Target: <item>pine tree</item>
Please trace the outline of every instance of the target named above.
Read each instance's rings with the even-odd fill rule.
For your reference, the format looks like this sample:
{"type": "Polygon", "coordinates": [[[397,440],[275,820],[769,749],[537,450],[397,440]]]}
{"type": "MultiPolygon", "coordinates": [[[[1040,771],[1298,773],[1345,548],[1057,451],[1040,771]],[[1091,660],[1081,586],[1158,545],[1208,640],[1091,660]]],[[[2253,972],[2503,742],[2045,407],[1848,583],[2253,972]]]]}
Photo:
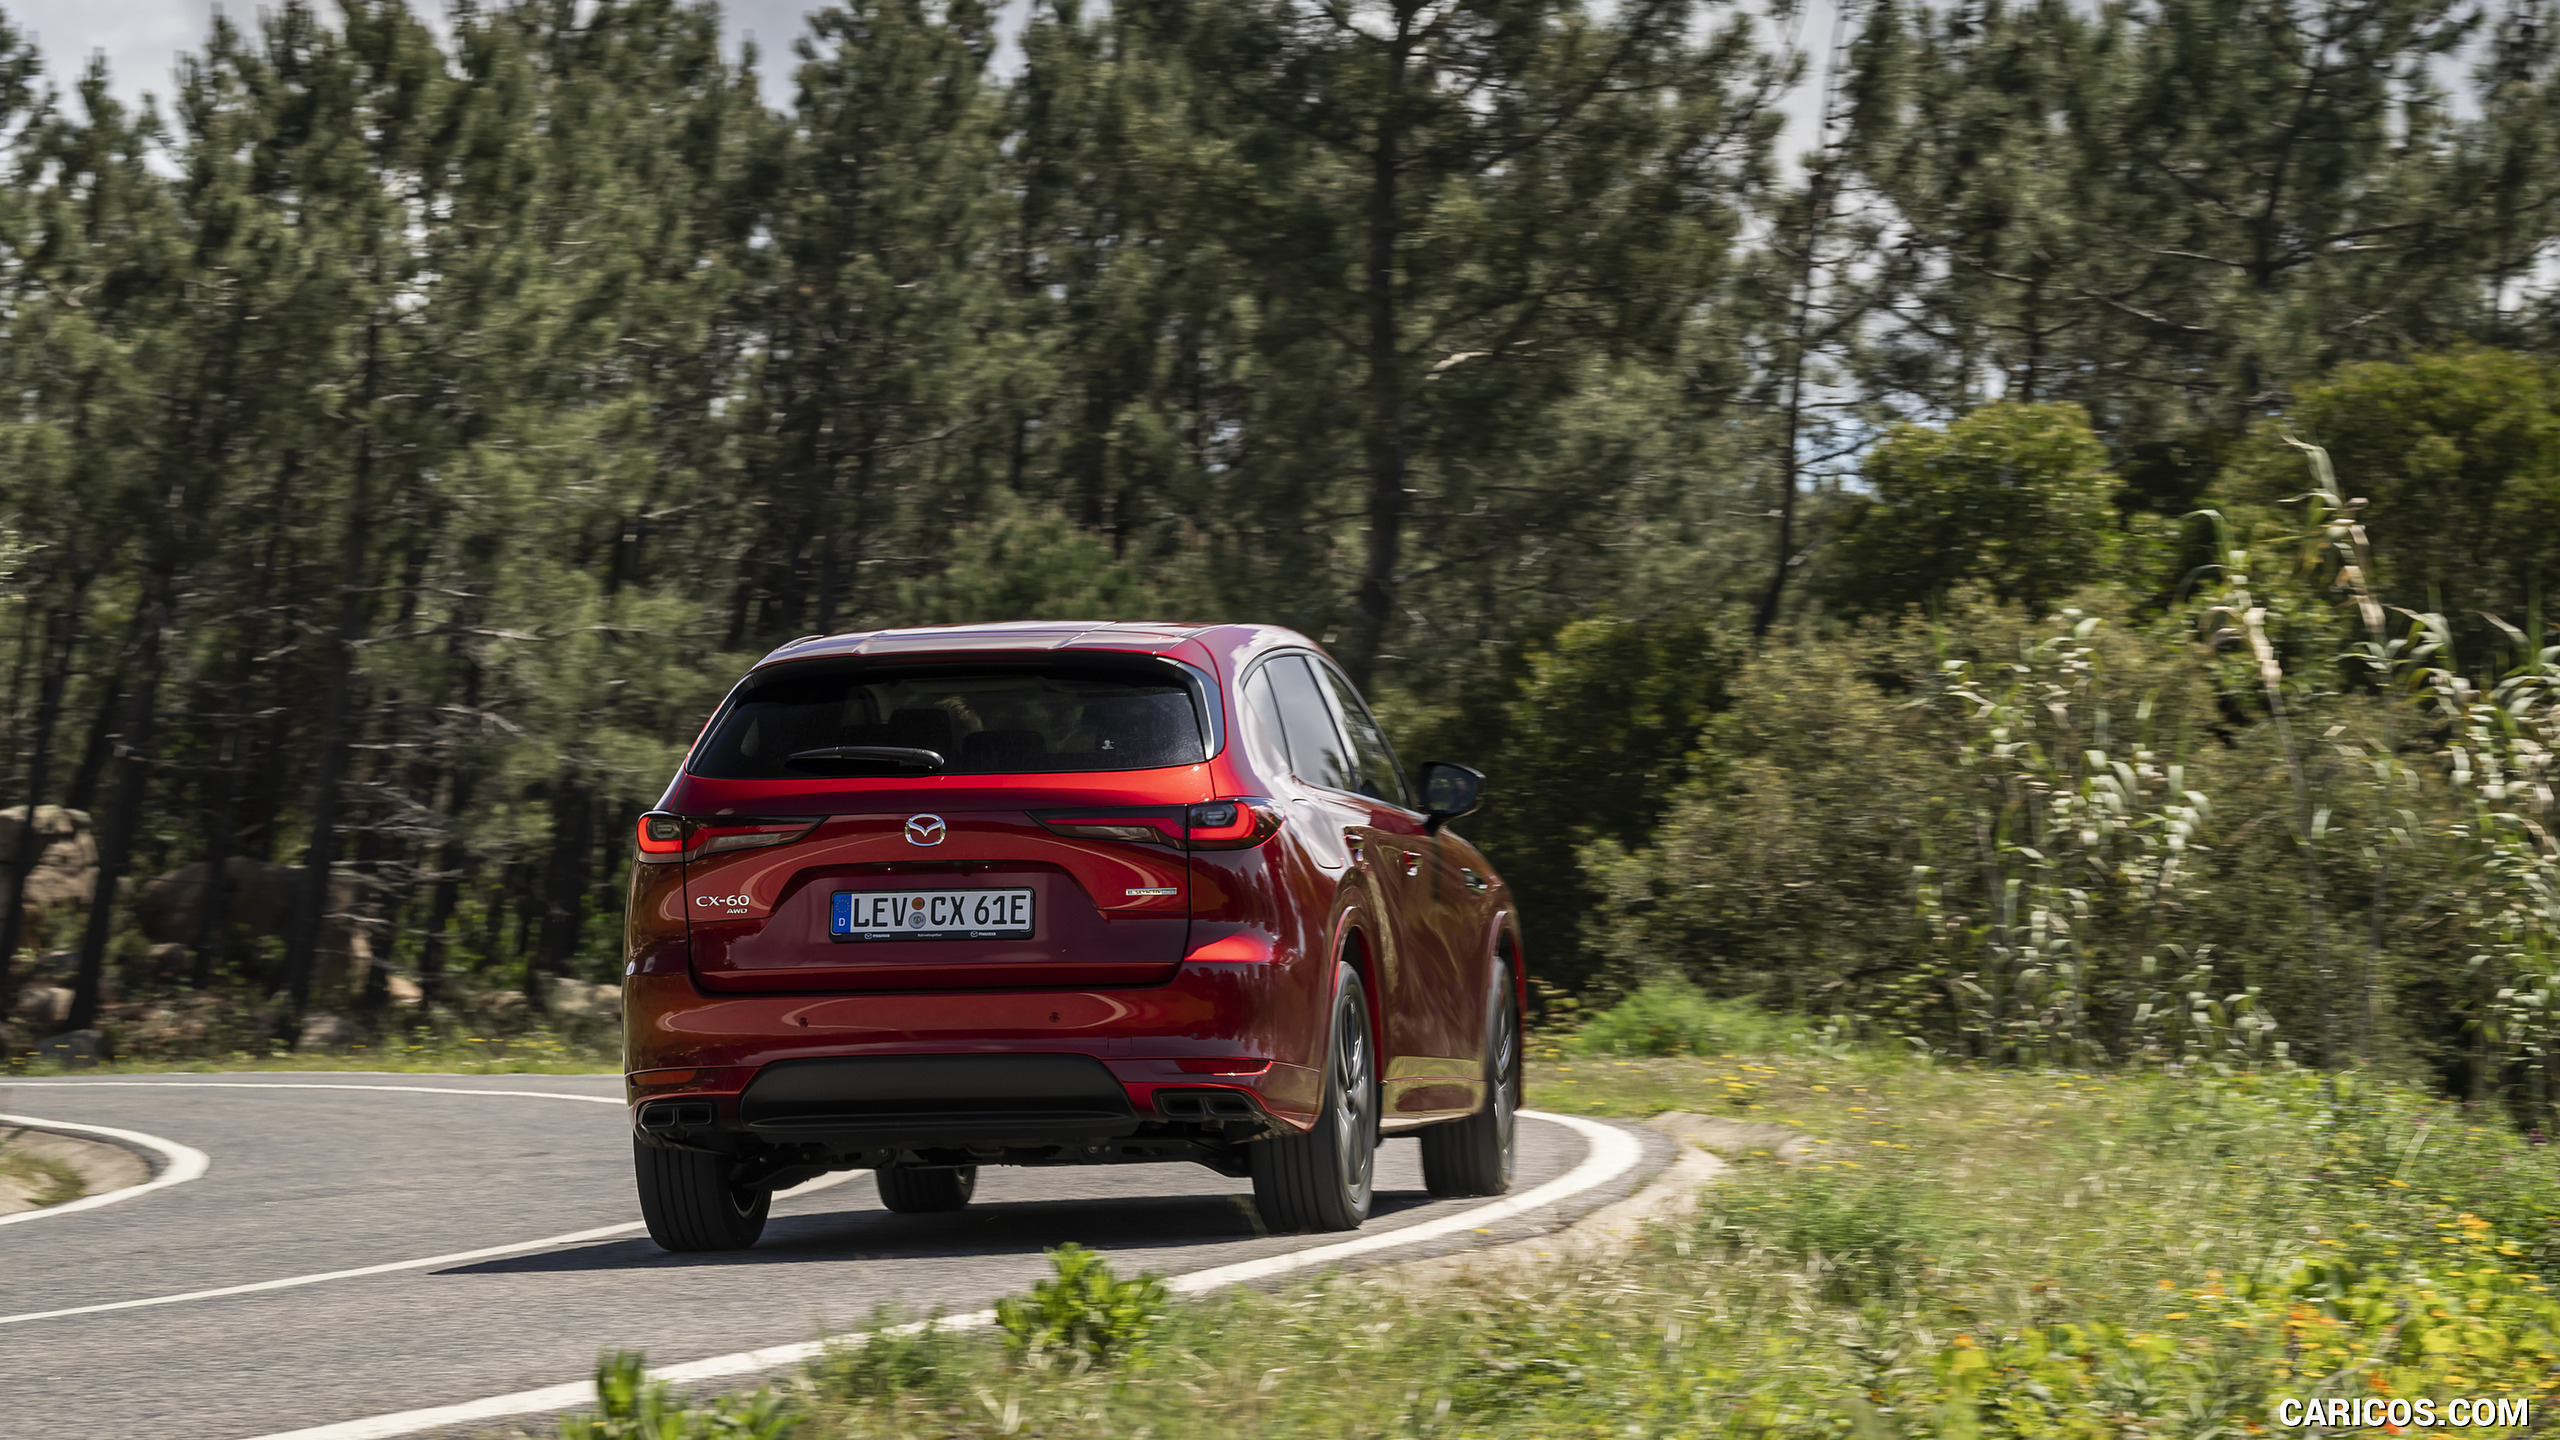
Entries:
{"type": "Polygon", "coordinates": [[[1261,460],[1277,497],[1301,515],[1333,509],[1336,477],[1349,480],[1360,550],[1340,649],[1355,678],[1365,682],[1404,615],[1411,582],[1448,568],[1495,564],[1531,535],[1551,540],[1606,497],[1563,472],[1515,483],[1545,421],[1592,360],[1668,356],[1731,234],[1730,187],[1760,165],[1769,64],[1740,28],[1694,42],[1695,5],[1676,0],[1622,5],[1604,22],[1571,3],[1328,6],[1285,0],[1242,0],[1218,5],[1141,4],[1132,10],[1216,88],[1199,122],[1222,146],[1201,177],[1229,218],[1220,238],[1253,270],[1264,365],[1287,374],[1296,392],[1261,460]]]}

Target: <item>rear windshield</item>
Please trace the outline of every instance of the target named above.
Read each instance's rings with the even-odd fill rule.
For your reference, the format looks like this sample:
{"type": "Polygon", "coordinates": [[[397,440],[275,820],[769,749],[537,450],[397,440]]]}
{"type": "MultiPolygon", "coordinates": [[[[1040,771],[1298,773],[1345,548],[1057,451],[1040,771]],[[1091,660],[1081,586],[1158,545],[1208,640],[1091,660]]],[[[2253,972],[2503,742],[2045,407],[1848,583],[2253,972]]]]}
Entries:
{"type": "Polygon", "coordinates": [[[1130,770],[1199,763],[1209,752],[1192,688],[1170,664],[1047,662],[974,662],[823,669],[779,674],[736,698],[690,763],[692,772],[709,778],[736,779],[1130,770]],[[888,755],[827,753],[886,749],[888,755]]]}

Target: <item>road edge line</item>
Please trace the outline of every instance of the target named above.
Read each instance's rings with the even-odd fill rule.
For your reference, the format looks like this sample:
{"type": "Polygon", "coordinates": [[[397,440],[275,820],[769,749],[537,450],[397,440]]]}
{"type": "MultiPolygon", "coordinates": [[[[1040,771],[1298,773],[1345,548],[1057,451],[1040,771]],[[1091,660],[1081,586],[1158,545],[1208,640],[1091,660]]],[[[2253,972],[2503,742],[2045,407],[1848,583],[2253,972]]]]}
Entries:
{"type": "Polygon", "coordinates": [[[85,1080],[22,1080],[9,1082],[16,1088],[136,1088],[141,1089],[206,1088],[377,1091],[427,1094],[556,1099],[623,1106],[628,1102],[618,1097],[586,1095],[563,1092],[473,1089],[422,1086],[300,1082],[141,1081],[85,1080]]]}
{"type": "MultiPolygon", "coordinates": [[[[535,1250],[615,1238],[644,1229],[646,1221],[629,1221],[541,1238],[445,1254],[173,1294],[12,1315],[0,1315],[0,1326],[85,1315],[138,1309],[281,1290],[335,1281],[457,1264],[535,1250]]],[[[856,1170],[820,1176],[775,1194],[775,1200],[785,1200],[835,1187],[865,1172],[856,1170]]]]}
{"type": "MultiPolygon", "coordinates": [[[[1542,1208],[1609,1183],[1641,1163],[1644,1143],[1629,1130],[1592,1119],[1524,1109],[1519,1116],[1559,1124],[1584,1136],[1587,1155],[1564,1174],[1527,1192],[1431,1221],[1287,1254],[1215,1267],[1165,1279],[1168,1290],[1186,1296],[1321,1265],[1329,1261],[1434,1240],[1542,1208]]],[[[248,1438],[252,1440],[386,1440],[451,1427],[594,1404],[596,1391],[591,1379],[503,1395],[248,1438]]],[[[648,1369],[648,1379],[682,1385],[737,1378],[815,1359],[831,1344],[858,1343],[868,1336],[853,1334],[718,1356],[648,1369]]],[[[915,1333],[924,1329],[966,1330],[992,1323],[995,1312],[989,1309],[899,1326],[880,1333],[915,1333]]]]}
{"type": "Polygon", "coordinates": [[[143,1151],[156,1160],[154,1177],[142,1183],[64,1203],[0,1217],[0,1226],[76,1213],[135,1198],[200,1178],[212,1167],[207,1153],[173,1141],[136,1131],[10,1114],[0,1114],[0,1122],[38,1131],[103,1137],[143,1151]]]}

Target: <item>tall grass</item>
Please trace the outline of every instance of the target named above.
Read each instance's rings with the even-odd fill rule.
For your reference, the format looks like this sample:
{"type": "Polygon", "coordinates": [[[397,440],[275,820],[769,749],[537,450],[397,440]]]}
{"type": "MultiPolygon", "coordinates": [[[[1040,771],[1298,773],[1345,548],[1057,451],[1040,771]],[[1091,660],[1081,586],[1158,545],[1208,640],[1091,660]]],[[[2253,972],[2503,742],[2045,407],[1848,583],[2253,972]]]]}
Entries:
{"type": "MultiPolygon", "coordinates": [[[[1598,939],[1622,994],[1675,969],[1708,994],[1829,1018],[1845,1032],[1954,1057],[2007,1064],[2246,1069],[2284,1061],[2375,1070],[2505,1106],[2523,1123],[2560,1126],[2560,652],[2538,614],[2504,626],[2506,654],[2460,657],[2446,616],[2388,612],[2377,599],[2370,530],[2394,522],[2344,494],[2322,451],[2303,446],[2316,487],[2288,509],[2214,515],[2204,564],[2155,604],[2095,590],[2041,618],[1959,594],[1933,613],[1774,644],[1736,675],[1664,820],[1641,846],[1598,839],[1581,856],[1602,903],[1598,939]]],[[[1673,1037],[1677,1005],[1646,1000],[1673,1037]]]]}
{"type": "Polygon", "coordinates": [[[2269,1426],[2278,1398],[2552,1394],[2560,1367],[2560,1304],[2543,1278],[2560,1258],[2560,1166],[2507,1125],[2402,1087],[2296,1072],[2120,1074],[1951,1067],[1905,1052],[1792,1053],[1543,1061],[1531,1084],[1551,1095],[1579,1076],[1585,1109],[1733,1109],[1790,1122],[1829,1143],[1796,1165],[1746,1153],[1695,1219],[1657,1231],[1632,1253],[1427,1286],[1353,1274],[1166,1307],[1137,1346],[1095,1351],[920,1329],[842,1347],[782,1388],[807,1440],[1039,1435],[1060,1439],[1217,1434],[1332,1440],[1373,1437],[2024,1435],[2218,1440],[2269,1426]],[[1725,1100],[1734,1076],[1751,1080],[1748,1102],[1725,1100]]]}

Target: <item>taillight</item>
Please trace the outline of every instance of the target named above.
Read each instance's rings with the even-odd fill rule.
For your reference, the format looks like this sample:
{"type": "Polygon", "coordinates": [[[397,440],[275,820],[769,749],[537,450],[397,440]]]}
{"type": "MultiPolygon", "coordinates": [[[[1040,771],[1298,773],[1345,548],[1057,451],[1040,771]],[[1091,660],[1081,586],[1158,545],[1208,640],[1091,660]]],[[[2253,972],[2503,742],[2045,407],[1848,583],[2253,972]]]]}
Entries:
{"type": "Polygon", "coordinates": [[[1259,797],[1244,797],[1196,804],[1187,810],[1187,847],[1196,850],[1239,850],[1257,847],[1276,835],[1283,824],[1283,814],[1273,802],[1259,797]]]}
{"type": "Polygon", "coordinates": [[[1065,836],[1181,847],[1183,839],[1183,813],[1179,809],[1147,807],[1118,807],[1106,809],[1059,810],[1034,812],[1032,817],[1050,832],[1065,836]]]}
{"type": "Polygon", "coordinates": [[[750,819],[725,819],[715,822],[697,821],[693,837],[695,854],[709,854],[783,844],[805,836],[818,825],[823,817],[759,817],[750,819]]]}
{"type": "Polygon", "coordinates": [[[713,820],[699,820],[653,811],[640,819],[637,838],[637,858],[646,863],[667,863],[731,851],[779,845],[799,839],[812,831],[824,817],[723,817],[713,820]]]}
{"type": "Polygon", "coordinates": [[[661,812],[651,812],[642,816],[638,822],[636,848],[636,858],[643,863],[673,863],[682,860],[687,846],[688,823],[681,817],[661,812]]]}
{"type": "Polygon", "coordinates": [[[1280,829],[1283,815],[1271,802],[1258,798],[1213,801],[1184,808],[1127,807],[1032,812],[1041,826],[1059,835],[1200,850],[1249,849],[1266,841],[1280,829]]]}

